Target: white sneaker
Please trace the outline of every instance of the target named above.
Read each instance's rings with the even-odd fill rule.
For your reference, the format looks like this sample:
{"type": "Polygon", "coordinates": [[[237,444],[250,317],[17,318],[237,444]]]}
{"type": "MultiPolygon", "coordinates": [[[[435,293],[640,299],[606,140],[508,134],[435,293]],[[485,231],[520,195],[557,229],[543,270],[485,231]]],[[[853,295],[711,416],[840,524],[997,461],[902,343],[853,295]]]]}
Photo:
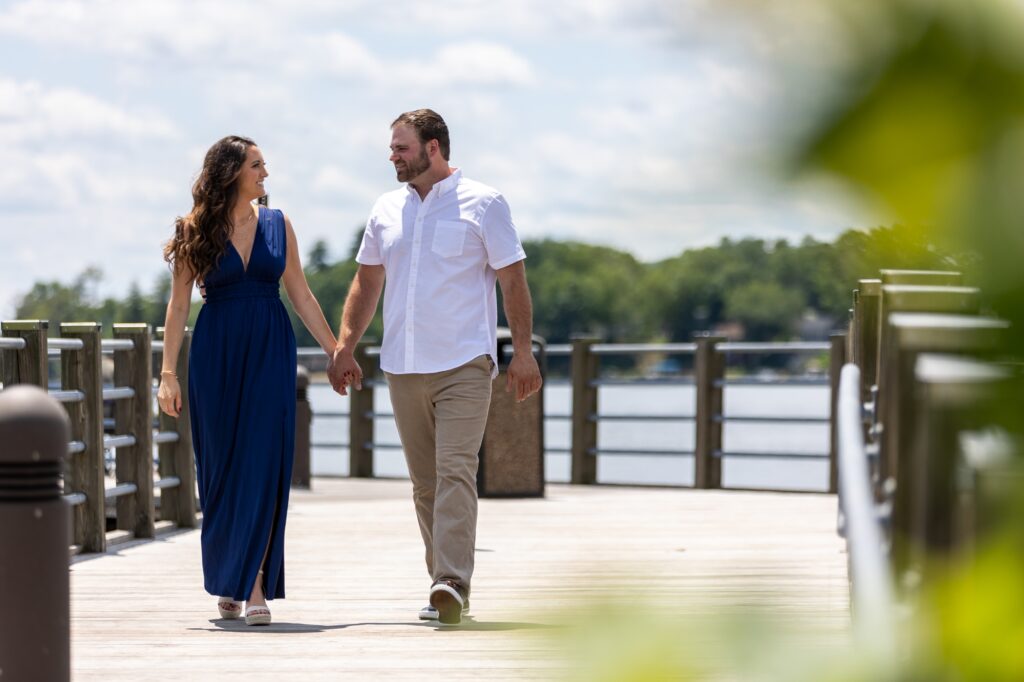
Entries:
{"type": "MultiPolygon", "coordinates": [[[[428,604],[421,609],[419,614],[420,620],[437,620],[437,609],[428,604]]],[[[462,615],[465,615],[469,613],[469,601],[468,598],[462,606],[462,615]]]]}
{"type": "Polygon", "coordinates": [[[458,625],[461,621],[465,601],[460,586],[454,580],[440,580],[431,587],[430,594],[430,604],[437,612],[437,619],[441,625],[458,625]]]}

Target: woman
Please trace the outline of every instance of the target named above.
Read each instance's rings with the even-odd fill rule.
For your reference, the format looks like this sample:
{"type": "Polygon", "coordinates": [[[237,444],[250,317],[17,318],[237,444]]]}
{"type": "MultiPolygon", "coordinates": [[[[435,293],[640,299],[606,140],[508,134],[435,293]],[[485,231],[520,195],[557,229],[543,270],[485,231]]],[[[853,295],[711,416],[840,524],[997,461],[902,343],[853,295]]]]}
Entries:
{"type": "Polygon", "coordinates": [[[265,600],[285,597],[283,543],[294,446],[296,353],[294,333],[278,292],[282,280],[293,307],[329,358],[337,342],[304,277],[293,227],[285,214],[251,203],[265,194],[266,165],[257,144],[244,137],[228,136],[210,147],[192,191],[194,204],[189,214],[176,220],[174,237],[164,246],[164,257],[173,270],[173,285],[166,315],[163,360],[158,398],[162,411],[177,418],[181,409],[181,390],[174,371],[190,306],[193,283],[198,283],[205,301],[195,326],[190,354],[189,387],[191,425],[203,518],[202,558],[206,591],[219,596],[218,607],[223,618],[237,618],[246,599],[245,620],[248,625],[268,625],[272,619],[265,600]]]}

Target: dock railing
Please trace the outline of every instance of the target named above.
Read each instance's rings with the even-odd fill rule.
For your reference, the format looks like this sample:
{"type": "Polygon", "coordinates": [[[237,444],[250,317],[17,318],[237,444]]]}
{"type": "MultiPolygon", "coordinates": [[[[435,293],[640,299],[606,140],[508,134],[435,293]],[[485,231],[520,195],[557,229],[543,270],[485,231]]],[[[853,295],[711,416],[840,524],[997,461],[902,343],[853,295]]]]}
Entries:
{"type": "Polygon", "coordinates": [[[852,361],[843,371],[838,424],[841,458],[855,451],[854,462],[841,462],[841,526],[849,543],[854,593],[877,594],[877,559],[871,559],[869,568],[857,567],[859,557],[876,555],[881,535],[886,568],[897,595],[910,595],[926,580],[933,566],[944,564],[950,555],[971,551],[994,521],[996,478],[1004,482],[1021,476],[1012,463],[1019,455],[1010,434],[1019,429],[999,408],[1002,397],[1022,380],[1019,367],[1007,345],[1008,323],[982,313],[981,292],[961,285],[960,273],[882,270],[879,280],[861,280],[854,293],[850,332],[852,361]],[[869,486],[871,507],[864,512],[861,485],[866,475],[869,486]],[[865,532],[863,518],[874,519],[865,532]]]}
{"type": "MultiPolygon", "coordinates": [[[[547,412],[543,418],[549,422],[570,422],[570,447],[545,447],[545,453],[570,456],[570,482],[578,484],[597,484],[597,459],[603,455],[632,456],[694,457],[694,488],[722,488],[722,462],[725,458],[776,459],[829,462],[826,492],[836,492],[837,486],[834,416],[839,369],[846,358],[846,334],[835,333],[828,342],[779,342],[771,343],[729,342],[709,334],[698,334],[693,343],[611,344],[588,335],[575,336],[570,344],[554,344],[543,347],[548,359],[566,357],[570,368],[571,408],[569,413],[547,412]],[[772,415],[727,414],[723,410],[724,394],[728,386],[751,385],[766,386],[781,385],[831,385],[831,398],[829,416],[808,416],[780,413],[772,415]],[[723,425],[730,423],[795,424],[829,424],[833,429],[826,451],[811,453],[730,450],[723,447],[723,425]],[[666,414],[618,413],[599,412],[598,405],[599,392],[603,386],[640,387],[670,385],[695,387],[695,409],[692,413],[666,414]],[[727,360],[733,356],[829,354],[829,375],[806,379],[756,379],[726,376],[727,360]],[[660,423],[694,423],[695,436],[693,442],[669,449],[601,447],[598,438],[598,425],[603,422],[660,423]],[[603,376],[600,359],[609,356],[653,356],[686,356],[692,358],[694,370],[691,376],[651,377],[603,376]]],[[[313,418],[348,418],[348,439],[313,440],[310,447],[325,450],[349,450],[349,476],[374,477],[374,451],[401,450],[400,444],[375,440],[375,421],[393,419],[393,413],[375,411],[375,391],[387,385],[378,375],[379,349],[372,340],[360,343],[355,352],[365,374],[362,391],[350,391],[349,410],[313,411],[313,418]]],[[[317,356],[323,353],[318,349],[299,349],[299,356],[317,356]]],[[[511,345],[501,350],[511,354],[511,345]]]]}
{"type": "MultiPolygon", "coordinates": [[[[3,386],[27,383],[42,387],[65,407],[71,421],[70,459],[63,476],[64,499],[72,508],[73,551],[98,552],[130,538],[148,538],[171,527],[195,527],[198,510],[187,391],[183,391],[182,415],[176,419],[160,413],[153,403],[163,349],[161,332],[143,324],[114,324],[112,338],[103,339],[100,323],[63,323],[53,339],[46,320],[3,321],[0,348],[3,386]]],[[[544,346],[547,357],[564,357],[571,363],[572,411],[544,415],[548,421],[571,422],[571,447],[546,449],[547,453],[570,455],[572,483],[597,484],[597,460],[604,455],[692,456],[694,463],[694,488],[722,488],[722,461],[728,457],[830,461],[829,491],[836,491],[835,438],[829,452],[801,453],[735,451],[723,447],[723,425],[730,423],[830,423],[828,416],[726,414],[722,397],[731,385],[769,385],[790,382],[726,376],[727,359],[754,354],[831,354],[831,368],[840,366],[846,352],[842,334],[828,342],[772,343],[736,343],[702,333],[691,343],[643,344],[605,344],[590,336],[575,337],[571,344],[544,346]],[[608,413],[597,410],[601,387],[642,387],[652,385],[693,385],[695,411],[681,414],[608,413]],[[610,422],[681,422],[694,424],[694,441],[676,448],[601,447],[597,425],[610,422]],[[624,377],[601,374],[601,358],[613,356],[651,356],[689,356],[694,364],[693,376],[624,377]]],[[[375,421],[393,419],[393,413],[375,410],[375,391],[386,384],[378,375],[379,347],[367,339],[355,351],[366,374],[363,391],[350,391],[349,410],[313,411],[309,399],[310,377],[299,367],[295,485],[309,486],[311,448],[349,449],[349,476],[374,477],[374,451],[401,449],[400,444],[375,440],[375,421]],[[348,417],[348,441],[315,442],[310,436],[310,422],[317,419],[348,417]]],[[[187,387],[190,332],[186,332],[177,362],[178,382],[187,387]]],[[[829,380],[822,376],[797,383],[825,385],[829,380]]],[[[300,349],[300,356],[323,353],[318,349],[300,349]]],[[[838,372],[832,371],[832,383],[838,382],[838,372]]]]}
{"type": "MultiPolygon", "coordinates": [[[[153,341],[151,329],[147,324],[114,324],[112,339],[101,339],[101,324],[89,322],[60,324],[60,337],[49,339],[49,324],[41,320],[3,321],[0,348],[3,386],[29,383],[41,387],[64,406],[71,421],[71,439],[68,444],[69,462],[62,477],[65,502],[72,508],[72,551],[104,552],[108,545],[133,538],[152,538],[158,528],[194,526],[196,513],[194,468],[187,409],[179,420],[162,416],[154,423],[154,354],[162,353],[162,343],[153,341]],[[59,358],[58,387],[50,387],[50,357],[59,358]],[[113,384],[103,382],[103,356],[111,357],[113,384]],[[113,452],[113,485],[108,485],[107,452],[113,452]],[[160,521],[156,519],[155,490],[161,491],[160,521]],[[105,419],[105,404],[113,406],[113,420],[105,419]],[[153,445],[158,445],[158,462],[154,468],[153,445]],[[108,530],[108,502],[114,526],[108,530]],[[105,433],[108,423],[114,433],[105,433]]],[[[187,386],[187,336],[178,366],[179,376],[187,386]]]]}

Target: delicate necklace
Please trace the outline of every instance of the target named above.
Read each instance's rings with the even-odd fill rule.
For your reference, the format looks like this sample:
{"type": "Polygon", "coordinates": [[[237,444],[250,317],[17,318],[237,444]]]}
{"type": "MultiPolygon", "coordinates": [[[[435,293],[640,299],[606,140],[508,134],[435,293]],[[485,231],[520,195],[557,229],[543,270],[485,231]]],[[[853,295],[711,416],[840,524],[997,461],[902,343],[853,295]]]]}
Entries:
{"type": "Polygon", "coordinates": [[[240,222],[236,221],[233,216],[232,225],[235,229],[245,226],[250,220],[250,219],[254,218],[254,213],[251,211],[249,211],[246,217],[240,222]]]}

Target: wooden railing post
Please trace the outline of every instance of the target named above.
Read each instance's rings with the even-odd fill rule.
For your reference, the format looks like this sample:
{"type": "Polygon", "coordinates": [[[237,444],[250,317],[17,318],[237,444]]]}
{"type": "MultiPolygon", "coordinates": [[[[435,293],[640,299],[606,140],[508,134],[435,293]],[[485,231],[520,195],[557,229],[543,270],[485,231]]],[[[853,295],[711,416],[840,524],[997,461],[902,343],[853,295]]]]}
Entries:
{"type": "Polygon", "coordinates": [[[154,536],[155,513],[153,479],[154,473],[152,450],[152,426],[153,420],[151,328],[145,323],[113,324],[114,338],[133,341],[133,350],[114,350],[114,382],[116,386],[125,386],[134,389],[134,398],[115,401],[115,429],[117,434],[132,434],[136,440],[134,445],[116,449],[116,483],[134,483],[137,489],[136,494],[117,497],[117,529],[131,531],[136,538],[150,538],[154,536]]]}
{"type": "Polygon", "coordinates": [[[178,418],[171,417],[161,410],[159,416],[159,427],[161,431],[172,431],[178,434],[178,441],[159,445],[159,473],[162,478],[177,477],[180,481],[179,486],[161,489],[161,520],[173,520],[179,528],[195,528],[197,507],[196,492],[196,478],[190,415],[190,404],[188,390],[189,356],[192,334],[191,330],[185,330],[175,368],[181,390],[182,408],[178,418]]]}
{"type": "Polygon", "coordinates": [[[291,483],[292,487],[309,489],[311,485],[311,440],[310,436],[312,417],[312,412],[308,392],[310,380],[308,371],[303,365],[298,365],[296,369],[296,412],[295,443],[292,478],[291,483]]]}
{"type": "Polygon", "coordinates": [[[46,390],[48,386],[48,371],[47,338],[49,323],[45,320],[15,320],[1,322],[0,327],[4,336],[20,338],[25,340],[25,348],[21,350],[9,350],[1,351],[4,355],[2,364],[4,375],[0,379],[6,387],[15,384],[30,384],[38,386],[46,390]]]}
{"type": "Polygon", "coordinates": [[[99,323],[87,322],[83,323],[62,323],[60,327],[62,337],[80,339],[84,349],[61,351],[62,389],[81,391],[84,395],[84,401],[66,404],[71,423],[71,438],[84,443],[85,449],[71,458],[65,490],[80,492],[85,495],[85,501],[73,508],[74,543],[81,546],[82,552],[105,552],[106,546],[103,409],[101,363],[101,327],[99,323]]]}
{"type": "Polygon", "coordinates": [[[881,280],[875,279],[859,279],[854,316],[854,326],[855,330],[854,347],[855,351],[852,360],[859,366],[861,379],[860,394],[862,404],[871,402],[871,390],[876,382],[877,362],[879,347],[879,314],[881,299],[881,280]]]}
{"type": "Polygon", "coordinates": [[[847,340],[847,332],[836,332],[830,335],[831,346],[830,351],[829,375],[830,385],[830,438],[829,461],[829,483],[828,492],[833,493],[838,493],[838,411],[839,383],[842,367],[846,362],[847,340]]]}
{"type": "Polygon", "coordinates": [[[715,346],[726,339],[705,333],[699,333],[694,335],[697,346],[695,357],[696,391],[696,431],[694,488],[721,488],[721,468],[722,424],[721,420],[723,395],[722,384],[724,380],[725,357],[715,346]]]}
{"type": "Polygon", "coordinates": [[[374,390],[373,381],[376,374],[374,370],[376,363],[366,352],[372,340],[364,339],[357,343],[353,355],[355,360],[363,370],[364,375],[361,391],[350,387],[348,391],[350,400],[349,421],[349,437],[350,477],[372,478],[374,474],[373,458],[374,422],[372,414],[374,410],[374,390]]]}
{"type": "Polygon", "coordinates": [[[882,427],[879,439],[881,472],[886,479],[890,479],[893,492],[891,522],[892,556],[896,567],[903,567],[908,563],[907,539],[910,535],[911,515],[922,472],[914,461],[914,450],[921,437],[917,432],[920,419],[921,407],[916,391],[915,368],[918,356],[924,353],[947,353],[982,358],[1006,346],[1008,323],[1000,319],[961,315],[941,315],[922,313],[895,313],[888,318],[888,336],[883,348],[885,375],[880,377],[880,423],[882,427]]]}
{"type": "Polygon", "coordinates": [[[593,416],[597,413],[598,407],[597,387],[593,384],[598,374],[598,357],[592,351],[592,347],[598,340],[595,336],[575,335],[571,337],[572,350],[571,363],[572,397],[571,482],[575,484],[592,484],[597,482],[597,423],[593,416]]]}

